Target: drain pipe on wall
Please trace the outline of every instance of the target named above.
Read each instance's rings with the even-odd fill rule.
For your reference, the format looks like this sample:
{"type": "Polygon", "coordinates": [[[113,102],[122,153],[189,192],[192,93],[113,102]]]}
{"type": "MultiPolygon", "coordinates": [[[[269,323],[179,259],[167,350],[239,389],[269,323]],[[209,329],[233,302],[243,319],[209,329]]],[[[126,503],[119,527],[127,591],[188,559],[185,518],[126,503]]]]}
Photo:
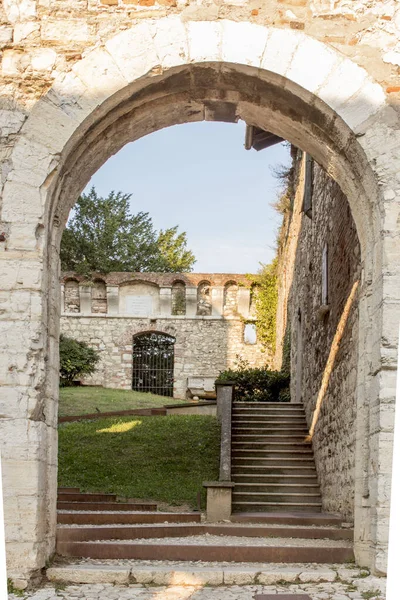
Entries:
{"type": "Polygon", "coordinates": [[[399,328],[398,364],[397,373],[397,382],[395,412],[394,424],[393,447],[392,475],[391,492],[389,534],[388,559],[387,586],[386,600],[397,600],[399,596],[399,567],[400,545],[400,326],[399,328]]]}
{"type": "Polygon", "coordinates": [[[4,508],[3,507],[3,482],[2,478],[1,457],[1,452],[0,455],[0,598],[6,599],[8,596],[7,575],[6,562],[5,537],[4,508]]]}

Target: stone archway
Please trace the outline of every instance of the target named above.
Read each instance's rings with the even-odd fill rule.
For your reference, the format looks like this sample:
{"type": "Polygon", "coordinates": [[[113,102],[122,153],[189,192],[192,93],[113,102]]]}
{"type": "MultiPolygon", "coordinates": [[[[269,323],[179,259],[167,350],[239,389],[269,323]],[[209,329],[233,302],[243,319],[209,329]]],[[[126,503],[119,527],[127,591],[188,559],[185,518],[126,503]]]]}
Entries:
{"type": "Polygon", "coordinates": [[[9,567],[11,575],[25,576],[42,567],[54,548],[56,504],[57,409],[59,306],[59,243],[69,210],[94,171],[125,144],[160,128],[194,120],[244,120],[291,141],[313,156],[339,184],[349,200],[361,245],[363,273],[360,307],[356,480],[356,553],[358,561],[378,571],[385,569],[391,446],[390,436],[381,428],[391,431],[392,421],[388,406],[394,396],[395,334],[393,323],[399,312],[398,300],[400,249],[397,243],[396,154],[400,131],[397,113],[388,106],[384,91],[366,71],[331,48],[299,32],[225,20],[184,23],[175,16],[136,25],[116,35],[78,61],[70,71],[61,74],[46,94],[34,105],[9,156],[7,179],[3,191],[2,218],[4,229],[2,283],[10,300],[3,317],[3,338],[8,351],[1,365],[9,402],[0,428],[3,447],[9,567]]]}

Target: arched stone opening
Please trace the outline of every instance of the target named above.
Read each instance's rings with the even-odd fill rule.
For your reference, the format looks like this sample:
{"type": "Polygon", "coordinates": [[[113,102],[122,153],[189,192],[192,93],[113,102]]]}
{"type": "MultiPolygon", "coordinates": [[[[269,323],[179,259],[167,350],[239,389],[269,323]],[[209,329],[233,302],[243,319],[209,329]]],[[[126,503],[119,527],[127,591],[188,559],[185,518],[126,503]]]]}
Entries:
{"type": "Polygon", "coordinates": [[[172,311],[172,315],[186,315],[186,286],[184,282],[176,280],[172,285],[171,300],[172,305],[171,307],[172,311]]]}
{"type": "Polygon", "coordinates": [[[223,311],[225,316],[233,316],[237,314],[238,306],[238,284],[234,281],[230,281],[225,284],[224,289],[223,307],[223,311]]]}
{"type": "MultiPolygon", "coordinates": [[[[356,557],[362,563],[384,571],[385,561],[388,502],[381,489],[388,483],[390,443],[374,426],[370,405],[383,412],[394,393],[393,369],[396,341],[389,325],[399,302],[386,306],[381,300],[391,300],[400,276],[394,267],[399,261],[393,207],[393,183],[397,169],[393,157],[400,129],[397,117],[387,106],[383,90],[368,77],[367,73],[335,51],[299,33],[241,23],[226,21],[182,24],[179,19],[161,19],[150,27],[147,23],[122,32],[78,62],[33,108],[11,157],[12,165],[3,193],[2,219],[8,223],[6,275],[12,282],[16,264],[25,272],[23,283],[39,308],[29,326],[16,322],[11,312],[14,342],[10,342],[11,354],[28,360],[31,376],[18,379],[18,385],[26,388],[27,407],[22,414],[10,413],[16,423],[7,423],[7,437],[19,438],[22,448],[28,446],[33,435],[39,456],[25,463],[37,500],[36,512],[26,521],[23,538],[9,538],[9,555],[13,572],[23,574],[42,566],[54,548],[56,488],[57,373],[59,320],[59,244],[69,211],[92,174],[112,155],[127,143],[163,127],[198,120],[225,120],[233,122],[241,119],[284,138],[309,153],[336,180],[348,198],[360,241],[363,273],[360,306],[356,479],[356,557]],[[369,467],[369,455],[385,467],[379,472],[369,467]],[[20,544],[29,549],[23,556],[20,544]],[[237,39],[247,40],[245,44],[237,45],[237,39]]],[[[5,478],[14,455],[5,452],[5,478]]],[[[6,505],[6,519],[14,525],[10,504],[6,505]]],[[[17,385],[8,372],[5,385],[17,385]]],[[[11,485],[10,494],[19,494],[11,485]]]]}
{"type": "Polygon", "coordinates": [[[101,279],[95,279],[93,283],[92,289],[91,304],[91,312],[94,313],[107,314],[107,290],[105,281],[101,279]]]}

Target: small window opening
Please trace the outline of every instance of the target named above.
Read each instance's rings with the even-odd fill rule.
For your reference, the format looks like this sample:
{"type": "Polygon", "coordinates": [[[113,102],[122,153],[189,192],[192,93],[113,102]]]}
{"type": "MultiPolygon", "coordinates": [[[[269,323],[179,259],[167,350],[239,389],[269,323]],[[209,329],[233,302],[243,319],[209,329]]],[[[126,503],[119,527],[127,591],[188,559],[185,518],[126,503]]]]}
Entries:
{"type": "Polygon", "coordinates": [[[253,345],[257,343],[257,334],[256,325],[253,323],[246,323],[244,329],[244,343],[248,344],[253,345]]]}

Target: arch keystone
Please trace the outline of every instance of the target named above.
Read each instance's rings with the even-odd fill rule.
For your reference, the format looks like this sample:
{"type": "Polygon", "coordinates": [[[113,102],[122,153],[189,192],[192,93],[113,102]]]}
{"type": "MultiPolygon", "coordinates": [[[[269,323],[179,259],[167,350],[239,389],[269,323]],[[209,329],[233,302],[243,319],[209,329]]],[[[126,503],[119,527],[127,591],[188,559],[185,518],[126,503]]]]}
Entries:
{"type": "Polygon", "coordinates": [[[259,67],[264,54],[268,36],[268,30],[267,28],[249,23],[236,22],[227,20],[222,20],[222,60],[227,62],[244,64],[256,67],[259,67]]]}
{"type": "Polygon", "coordinates": [[[221,61],[222,26],[221,22],[196,21],[186,23],[188,37],[189,49],[189,62],[221,61]]]}
{"type": "Polygon", "coordinates": [[[261,64],[261,68],[271,71],[279,75],[284,76],[289,68],[295,52],[302,38],[301,34],[298,32],[291,32],[274,28],[271,27],[261,64]]]}
{"type": "Polygon", "coordinates": [[[179,17],[168,17],[152,23],[149,25],[159,63],[160,63],[163,69],[170,68],[188,63],[189,53],[188,42],[186,29],[179,17]]]}

